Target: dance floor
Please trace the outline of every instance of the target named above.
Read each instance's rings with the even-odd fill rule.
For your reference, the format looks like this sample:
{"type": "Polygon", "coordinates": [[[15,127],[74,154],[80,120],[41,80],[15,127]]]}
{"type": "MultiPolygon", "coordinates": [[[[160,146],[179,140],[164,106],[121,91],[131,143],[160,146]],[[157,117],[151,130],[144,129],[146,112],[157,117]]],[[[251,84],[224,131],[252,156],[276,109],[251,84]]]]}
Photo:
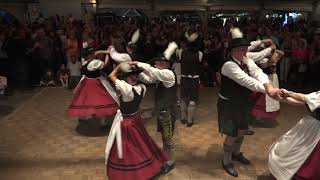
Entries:
{"type": "MultiPolygon", "coordinates": [[[[43,89],[18,107],[11,113],[0,120],[0,180],[7,180],[78,180],[105,180],[104,150],[107,136],[102,133],[97,127],[89,123],[87,127],[81,127],[76,131],[78,121],[74,118],[69,118],[64,114],[72,95],[71,91],[61,88],[43,89]]],[[[223,137],[218,131],[216,102],[217,98],[217,88],[201,88],[201,95],[194,126],[189,128],[177,121],[175,135],[176,145],[176,168],[166,175],[159,178],[162,180],[203,180],[234,179],[226,174],[221,167],[223,137]]],[[[248,136],[245,140],[242,150],[251,161],[253,165],[245,166],[236,162],[235,166],[240,175],[237,179],[266,179],[265,175],[269,174],[267,163],[269,147],[274,141],[294,125],[306,112],[303,107],[294,107],[283,104],[281,114],[276,123],[272,122],[258,122],[253,136],[248,136]]],[[[150,114],[153,107],[153,93],[151,89],[144,100],[142,107],[148,131],[162,147],[160,134],[156,133],[155,120],[150,114]]]]}

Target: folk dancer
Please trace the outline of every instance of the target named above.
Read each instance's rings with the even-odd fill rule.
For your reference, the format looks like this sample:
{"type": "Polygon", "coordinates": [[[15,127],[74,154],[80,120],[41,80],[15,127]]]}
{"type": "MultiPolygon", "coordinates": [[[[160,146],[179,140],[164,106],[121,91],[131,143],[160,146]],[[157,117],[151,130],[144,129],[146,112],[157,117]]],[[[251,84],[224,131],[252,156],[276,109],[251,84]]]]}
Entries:
{"type": "Polygon", "coordinates": [[[294,127],[276,141],[271,147],[269,153],[269,169],[272,175],[278,180],[288,180],[292,179],[299,180],[316,180],[320,179],[320,168],[319,164],[320,160],[320,91],[315,92],[308,94],[304,94],[283,90],[284,94],[286,97],[285,101],[293,105],[298,105],[307,106],[310,112],[309,115],[304,116],[294,127]]]}
{"type": "Polygon", "coordinates": [[[198,50],[198,45],[199,43],[198,38],[198,34],[195,32],[189,36],[188,31],[185,34],[188,41],[188,45],[187,49],[183,50],[179,56],[181,59],[181,102],[180,106],[181,112],[181,121],[183,124],[187,123],[187,127],[191,127],[194,122],[194,117],[199,96],[200,76],[200,64],[202,60],[203,54],[202,52],[198,50]]]}
{"type": "Polygon", "coordinates": [[[230,44],[231,52],[228,60],[222,65],[221,72],[221,88],[217,105],[218,111],[218,115],[219,131],[226,135],[223,146],[224,154],[222,165],[228,174],[237,178],[238,174],[231,160],[236,160],[247,165],[251,162],[241,153],[240,149],[244,139],[245,134],[248,129],[248,118],[250,106],[249,98],[250,98],[251,91],[266,92],[273,97],[279,96],[279,90],[274,88],[269,84],[269,80],[267,75],[263,73],[261,69],[250,59],[246,58],[247,49],[250,44],[243,37],[241,31],[237,28],[231,29],[232,37],[230,44]]]}
{"type": "Polygon", "coordinates": [[[116,88],[121,94],[119,98],[120,104],[120,110],[118,110],[116,115],[107,141],[105,159],[108,179],[113,180],[144,180],[151,179],[161,172],[161,168],[163,164],[167,159],[165,155],[149,135],[144,126],[139,110],[140,104],[146,92],[146,88],[144,84],[138,84],[138,74],[143,71],[138,68],[131,66],[127,63],[122,63],[117,66],[109,76],[112,82],[114,82],[116,88]]]}

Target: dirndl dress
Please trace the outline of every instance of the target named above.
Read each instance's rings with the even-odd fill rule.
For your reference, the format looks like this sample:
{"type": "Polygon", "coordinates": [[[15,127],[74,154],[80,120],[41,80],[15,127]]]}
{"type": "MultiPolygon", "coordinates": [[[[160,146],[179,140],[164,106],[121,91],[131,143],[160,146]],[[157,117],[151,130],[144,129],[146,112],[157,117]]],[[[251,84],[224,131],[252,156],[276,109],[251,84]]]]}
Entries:
{"type": "Polygon", "coordinates": [[[128,102],[124,102],[120,97],[120,110],[118,110],[113,122],[106,145],[105,157],[108,180],[148,180],[160,173],[162,165],[167,159],[167,155],[161,150],[148,133],[145,128],[140,114],[138,110],[143,96],[144,96],[144,91],[143,89],[140,96],[134,88],[132,88],[134,99],[128,102]]]}
{"type": "Polygon", "coordinates": [[[70,106],[67,110],[67,114],[70,116],[81,117],[93,116],[100,117],[115,115],[119,107],[117,100],[117,96],[116,93],[106,78],[100,76],[100,69],[93,71],[89,72],[87,71],[80,81],[77,86],[74,90],[74,95],[71,102],[70,106]]]}
{"type": "MultiPolygon", "coordinates": [[[[107,163],[107,175],[110,180],[148,180],[160,173],[162,165],[167,159],[167,155],[163,153],[156,143],[155,143],[146,130],[141,119],[140,113],[137,113],[133,115],[128,115],[124,116],[120,123],[121,123],[121,153],[123,157],[119,158],[119,151],[120,149],[117,143],[113,143],[112,147],[108,155],[106,165],[107,163]]],[[[116,123],[117,119],[113,122],[116,123]]]]}

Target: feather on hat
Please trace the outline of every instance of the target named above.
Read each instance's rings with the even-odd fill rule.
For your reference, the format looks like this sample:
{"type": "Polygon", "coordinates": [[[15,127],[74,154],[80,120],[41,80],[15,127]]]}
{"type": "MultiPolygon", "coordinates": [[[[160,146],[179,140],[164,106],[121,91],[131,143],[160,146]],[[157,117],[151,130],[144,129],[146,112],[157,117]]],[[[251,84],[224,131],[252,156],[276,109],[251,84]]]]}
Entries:
{"type": "Polygon", "coordinates": [[[199,34],[195,32],[193,33],[189,36],[188,31],[186,31],[185,35],[186,39],[190,42],[195,42],[197,39],[199,35],[197,35],[199,34]]]}
{"type": "Polygon", "coordinates": [[[163,54],[165,59],[168,60],[170,60],[171,57],[175,52],[178,47],[178,46],[175,42],[171,42],[171,44],[170,42],[167,48],[164,52],[163,54]]]}
{"type": "Polygon", "coordinates": [[[243,34],[240,30],[239,28],[231,28],[230,30],[232,37],[232,39],[241,38],[243,38],[243,34]]]}
{"type": "Polygon", "coordinates": [[[133,33],[130,43],[134,44],[138,42],[140,35],[140,30],[138,29],[133,33]]]}
{"type": "Polygon", "coordinates": [[[230,47],[231,49],[234,48],[246,46],[248,46],[251,44],[244,38],[243,37],[243,33],[241,32],[239,28],[231,28],[230,31],[232,38],[230,43],[230,47]]]}

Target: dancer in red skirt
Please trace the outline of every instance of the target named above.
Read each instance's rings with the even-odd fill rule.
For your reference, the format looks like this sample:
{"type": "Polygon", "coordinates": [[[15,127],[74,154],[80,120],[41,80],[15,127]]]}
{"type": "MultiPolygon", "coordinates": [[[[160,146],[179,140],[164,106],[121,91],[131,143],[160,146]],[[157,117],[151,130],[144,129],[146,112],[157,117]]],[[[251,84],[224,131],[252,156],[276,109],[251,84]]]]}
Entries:
{"type": "Polygon", "coordinates": [[[85,48],[84,51],[86,59],[82,68],[83,76],[81,80],[77,86],[74,91],[74,95],[70,105],[66,113],[71,116],[80,117],[80,119],[84,119],[87,117],[95,116],[96,117],[103,117],[112,115],[116,114],[118,107],[117,97],[116,93],[111,86],[109,82],[105,78],[101,76],[100,71],[104,66],[105,62],[94,58],[94,52],[93,48],[85,48]]]}
{"type": "Polygon", "coordinates": [[[320,164],[319,166],[320,158],[320,91],[311,93],[306,95],[283,90],[284,95],[287,96],[287,102],[294,105],[303,105],[307,104],[311,114],[304,117],[299,121],[295,127],[294,127],[281,137],[271,146],[269,154],[269,169],[273,176],[278,180],[288,180],[292,179],[299,180],[320,180],[320,164]]]}
{"type": "Polygon", "coordinates": [[[139,111],[139,107],[146,91],[145,85],[137,83],[138,78],[138,74],[143,71],[126,63],[122,63],[109,75],[110,79],[114,82],[117,90],[121,92],[120,101],[120,107],[114,120],[108,139],[106,147],[106,167],[109,180],[148,180],[153,178],[161,171],[161,167],[167,159],[165,155],[149,135],[144,126],[139,111]],[[119,80],[117,76],[121,76],[123,80],[119,80]]]}
{"type": "MultiPolygon", "coordinates": [[[[279,86],[278,77],[276,73],[276,64],[281,58],[284,54],[282,51],[276,49],[275,45],[271,39],[263,39],[265,40],[252,41],[250,46],[248,47],[248,51],[250,51],[246,53],[246,56],[254,61],[259,67],[263,69],[264,73],[268,75],[270,81],[273,86],[278,88],[279,86]]],[[[280,113],[280,103],[267,95],[262,93],[257,92],[253,92],[251,97],[254,102],[253,107],[251,110],[251,114],[254,118],[259,119],[275,119],[280,113]]],[[[253,127],[251,126],[252,122],[250,122],[249,129],[247,134],[252,136],[253,132],[253,127]]]]}

